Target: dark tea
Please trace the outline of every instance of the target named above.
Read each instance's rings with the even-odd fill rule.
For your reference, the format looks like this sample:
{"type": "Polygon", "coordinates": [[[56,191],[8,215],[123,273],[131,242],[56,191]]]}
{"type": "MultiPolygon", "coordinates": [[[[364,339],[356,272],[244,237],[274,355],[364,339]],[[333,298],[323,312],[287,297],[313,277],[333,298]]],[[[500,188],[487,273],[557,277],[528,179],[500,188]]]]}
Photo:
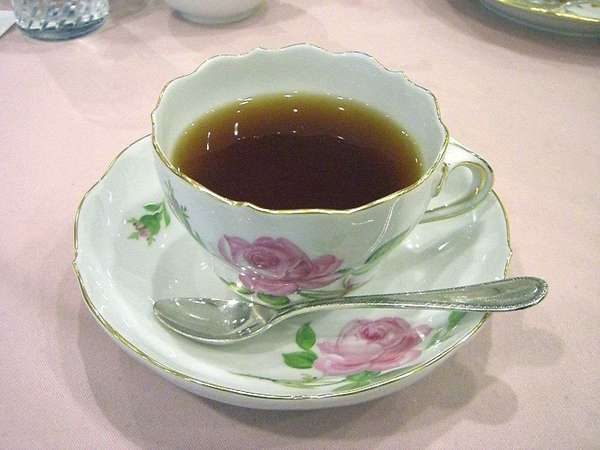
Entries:
{"type": "Polygon", "coordinates": [[[232,200],[247,201],[264,208],[284,210],[312,208],[335,209],[349,209],[363,205],[415,183],[424,172],[420,154],[414,141],[401,126],[382,113],[354,99],[319,94],[299,93],[281,93],[243,99],[220,107],[205,114],[189,125],[177,142],[172,162],[179,170],[214,192],[232,200]]]}

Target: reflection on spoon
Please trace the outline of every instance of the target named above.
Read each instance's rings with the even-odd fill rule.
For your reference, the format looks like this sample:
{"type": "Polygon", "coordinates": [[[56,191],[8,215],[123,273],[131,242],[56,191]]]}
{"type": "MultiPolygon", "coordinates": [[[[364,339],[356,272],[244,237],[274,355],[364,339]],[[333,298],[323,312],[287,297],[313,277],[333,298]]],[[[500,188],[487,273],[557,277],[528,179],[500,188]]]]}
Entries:
{"type": "Polygon", "coordinates": [[[467,286],[436,290],[391,294],[352,296],[293,304],[279,308],[271,307],[238,299],[223,300],[212,298],[177,298],[156,300],[153,307],[155,317],[167,328],[181,335],[199,342],[220,345],[236,343],[262,333],[277,323],[296,315],[326,310],[357,308],[408,308],[469,311],[478,312],[502,312],[513,311],[534,306],[544,299],[548,291],[548,285],[544,280],[532,277],[521,277],[467,286]]]}

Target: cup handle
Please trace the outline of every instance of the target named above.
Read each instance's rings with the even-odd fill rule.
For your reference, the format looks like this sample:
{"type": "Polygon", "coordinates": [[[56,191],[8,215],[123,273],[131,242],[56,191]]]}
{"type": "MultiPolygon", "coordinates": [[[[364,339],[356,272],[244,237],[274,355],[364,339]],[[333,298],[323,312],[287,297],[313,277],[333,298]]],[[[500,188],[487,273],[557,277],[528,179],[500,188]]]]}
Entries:
{"type": "Polygon", "coordinates": [[[471,183],[465,194],[458,198],[446,204],[426,211],[420,223],[425,223],[450,218],[461,214],[473,209],[484,200],[492,188],[494,176],[491,168],[488,163],[477,155],[471,152],[458,143],[451,142],[445,156],[443,174],[437,188],[436,196],[440,193],[450,174],[456,167],[465,167],[470,170],[473,176],[471,183]]]}

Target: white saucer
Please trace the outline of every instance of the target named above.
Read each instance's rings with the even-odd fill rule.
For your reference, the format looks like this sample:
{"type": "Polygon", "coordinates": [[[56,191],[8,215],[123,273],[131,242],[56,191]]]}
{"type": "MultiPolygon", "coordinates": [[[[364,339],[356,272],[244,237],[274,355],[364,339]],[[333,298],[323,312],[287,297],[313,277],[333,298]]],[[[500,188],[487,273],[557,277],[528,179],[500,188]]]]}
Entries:
{"type": "Polygon", "coordinates": [[[537,29],[567,35],[589,37],[600,37],[600,0],[572,0],[568,1],[560,0],[481,0],[483,5],[492,11],[512,21],[537,29]]]}
{"type": "MultiPolygon", "coordinates": [[[[82,200],[75,223],[75,269],[85,301],[93,315],[105,330],[123,349],[170,381],[198,395],[241,406],[270,409],[308,409],[353,404],[377,398],[411,384],[426,374],[472,336],[483,324],[488,316],[478,313],[461,314],[437,311],[383,310],[351,310],[301,316],[277,326],[262,336],[233,346],[215,347],[198,344],[166,331],[152,316],[152,298],[202,295],[227,298],[235,295],[211,272],[211,259],[162,205],[163,195],[155,175],[150,138],[145,136],[120,154],[107,172],[82,200]]],[[[497,195],[493,194],[472,212],[448,220],[417,226],[404,243],[389,255],[368,285],[357,290],[356,294],[393,292],[439,288],[505,278],[511,254],[506,216],[497,195]]],[[[456,170],[442,198],[434,199],[440,204],[468,182],[468,172],[456,170]]]]}

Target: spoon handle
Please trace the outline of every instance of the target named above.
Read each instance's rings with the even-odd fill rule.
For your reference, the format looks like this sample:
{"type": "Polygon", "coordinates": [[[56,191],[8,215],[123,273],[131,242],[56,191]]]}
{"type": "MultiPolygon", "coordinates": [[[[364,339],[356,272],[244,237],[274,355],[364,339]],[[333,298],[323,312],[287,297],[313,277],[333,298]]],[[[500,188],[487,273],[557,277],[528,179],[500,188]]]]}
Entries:
{"type": "Polygon", "coordinates": [[[533,306],[540,302],[546,295],[548,291],[548,285],[543,279],[532,277],[518,277],[474,285],[435,290],[392,294],[350,296],[336,299],[317,300],[292,306],[290,311],[286,314],[293,313],[308,312],[307,309],[316,310],[366,307],[371,308],[410,308],[451,310],[485,312],[504,312],[517,310],[533,306]]]}

